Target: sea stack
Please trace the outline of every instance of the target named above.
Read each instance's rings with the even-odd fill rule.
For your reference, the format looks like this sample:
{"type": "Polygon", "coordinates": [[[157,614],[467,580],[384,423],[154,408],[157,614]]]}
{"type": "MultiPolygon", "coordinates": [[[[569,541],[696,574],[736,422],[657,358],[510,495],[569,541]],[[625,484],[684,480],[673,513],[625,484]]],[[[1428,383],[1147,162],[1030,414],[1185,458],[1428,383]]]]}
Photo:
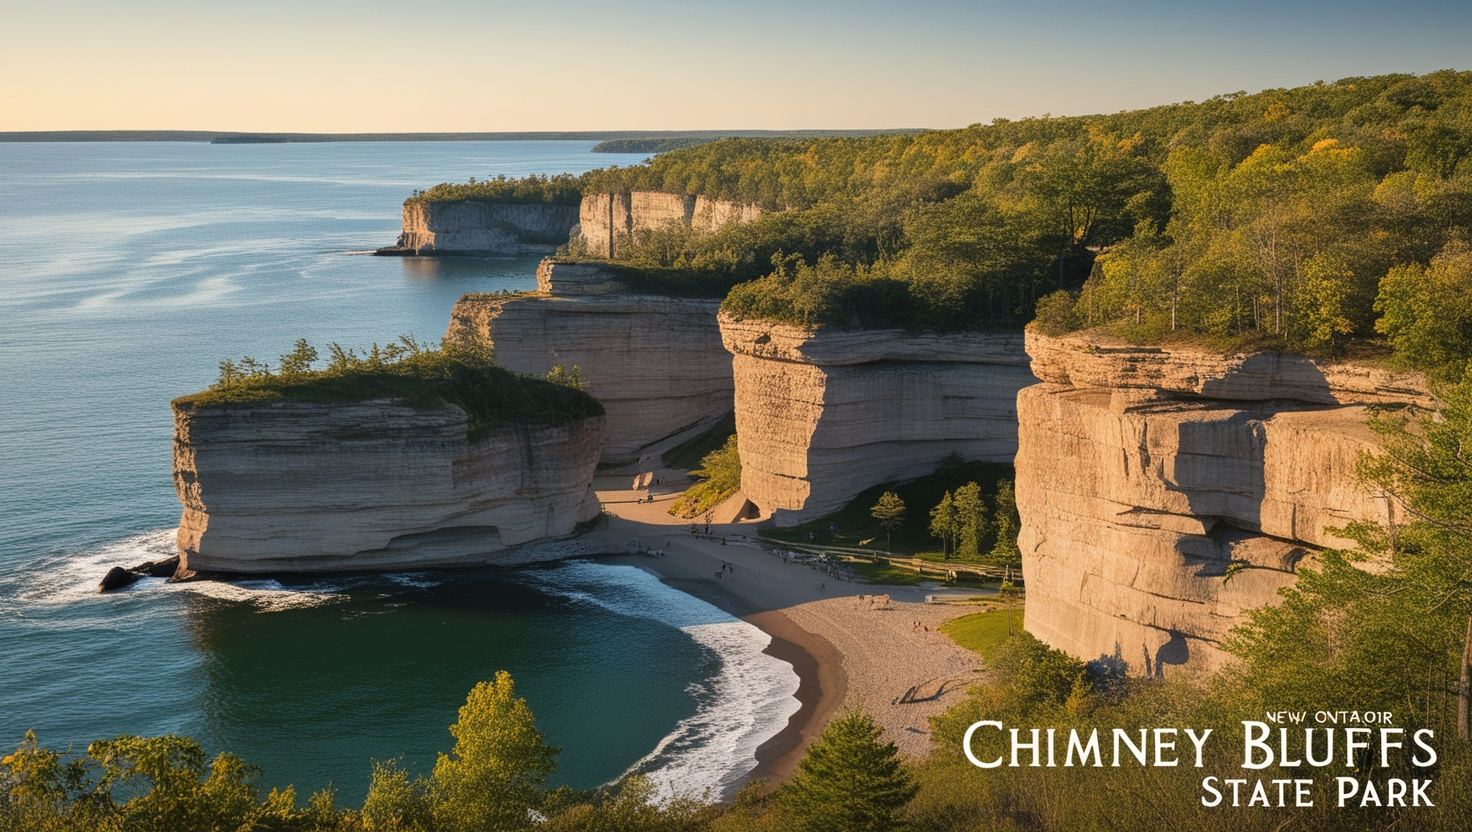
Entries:
{"type": "Polygon", "coordinates": [[[607,428],[602,414],[548,423],[500,424],[472,430],[466,412],[454,404],[423,408],[393,399],[344,402],[275,401],[201,406],[182,400],[175,403],[174,482],[184,509],[178,533],[180,572],[265,573],[384,570],[483,564],[511,565],[579,554],[578,542],[568,539],[577,525],[600,514],[590,484],[607,428]]]}
{"type": "Polygon", "coordinates": [[[550,254],[559,246],[567,242],[578,221],[578,206],[543,203],[515,203],[472,200],[437,201],[410,199],[404,203],[401,234],[395,246],[377,250],[379,254],[418,255],[470,254],[475,255],[521,255],[550,254]]]}

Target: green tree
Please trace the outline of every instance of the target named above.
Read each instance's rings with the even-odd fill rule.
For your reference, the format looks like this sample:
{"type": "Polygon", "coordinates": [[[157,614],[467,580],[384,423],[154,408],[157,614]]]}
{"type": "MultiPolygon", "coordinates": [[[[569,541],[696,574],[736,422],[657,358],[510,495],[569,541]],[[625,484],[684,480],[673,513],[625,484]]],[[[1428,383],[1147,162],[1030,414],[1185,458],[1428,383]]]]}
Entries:
{"type": "Polygon", "coordinates": [[[218,366],[219,372],[218,378],[216,384],[217,387],[226,387],[234,383],[244,377],[244,374],[236,363],[231,358],[220,361],[218,366]]]}
{"type": "Polygon", "coordinates": [[[1382,314],[1375,328],[1387,337],[1399,358],[1412,366],[1428,370],[1435,378],[1452,381],[1460,378],[1472,356],[1472,247],[1458,239],[1447,245],[1428,267],[1410,264],[1392,268],[1380,283],[1375,309],[1382,314]]]}
{"type": "Polygon", "coordinates": [[[983,547],[990,530],[987,515],[987,508],[982,498],[979,484],[971,482],[955,490],[953,501],[956,514],[957,529],[954,550],[958,558],[978,558],[983,551],[983,547]]]}
{"type": "Polygon", "coordinates": [[[890,551],[890,539],[892,532],[902,526],[905,519],[906,507],[903,501],[896,493],[887,491],[883,493],[875,505],[871,507],[870,515],[877,520],[886,533],[886,551],[890,551]]]}
{"type": "Polygon", "coordinates": [[[247,377],[255,379],[271,377],[271,372],[269,363],[259,361],[247,355],[242,357],[239,367],[242,374],[247,377]]]}
{"type": "Polygon", "coordinates": [[[1034,320],[1039,331],[1047,335],[1057,336],[1077,328],[1078,324],[1075,312],[1076,299],[1073,293],[1063,290],[1057,290],[1038,301],[1034,320]]]}
{"type": "Polygon", "coordinates": [[[312,365],[318,358],[318,351],[309,344],[305,338],[298,338],[291,352],[280,357],[279,372],[283,375],[292,375],[304,373],[311,371],[312,365]]]}
{"type": "Polygon", "coordinates": [[[1021,525],[1016,503],[1014,482],[1010,480],[1003,480],[998,485],[998,489],[993,502],[993,520],[996,537],[995,543],[990,556],[999,563],[1015,567],[1021,565],[1021,556],[1018,541],[1021,525]]]}
{"type": "Polygon", "coordinates": [[[210,763],[199,743],[185,737],[169,735],[160,737],[125,736],[91,743],[86,756],[98,766],[98,775],[92,790],[94,798],[105,805],[115,806],[125,828],[147,832],[172,832],[179,829],[202,830],[224,830],[250,826],[264,814],[254,782],[260,771],[230,753],[222,753],[210,763]]]}
{"type": "Polygon", "coordinates": [[[524,699],[515,698],[513,679],[507,671],[499,671],[493,681],[476,684],[450,730],[456,741],[452,753],[439,755],[428,787],[435,828],[447,832],[475,832],[529,828],[532,823],[531,812],[540,807],[545,796],[544,782],[556,769],[555,758],[560,749],[547,743],[524,699]]]}
{"type": "Polygon", "coordinates": [[[577,390],[584,390],[584,383],[579,365],[574,365],[569,369],[560,364],[554,364],[545,377],[546,381],[577,390]]]}
{"type": "Polygon", "coordinates": [[[797,772],[779,791],[778,800],[790,829],[806,832],[879,832],[901,828],[898,814],[918,790],[903,767],[895,744],[880,742],[882,731],[865,712],[852,711],[831,721],[810,748],[798,766],[797,772]]]}
{"type": "Polygon", "coordinates": [[[957,514],[953,498],[951,492],[947,491],[939,503],[932,510],[930,514],[931,520],[929,528],[931,535],[941,540],[943,557],[947,560],[954,551],[954,543],[958,529],[957,514]]]}
{"type": "Polygon", "coordinates": [[[374,760],[372,768],[370,787],[361,811],[361,816],[367,829],[376,832],[428,832],[432,827],[433,819],[428,795],[429,781],[422,777],[413,778],[394,760],[382,761],[374,760]]]}

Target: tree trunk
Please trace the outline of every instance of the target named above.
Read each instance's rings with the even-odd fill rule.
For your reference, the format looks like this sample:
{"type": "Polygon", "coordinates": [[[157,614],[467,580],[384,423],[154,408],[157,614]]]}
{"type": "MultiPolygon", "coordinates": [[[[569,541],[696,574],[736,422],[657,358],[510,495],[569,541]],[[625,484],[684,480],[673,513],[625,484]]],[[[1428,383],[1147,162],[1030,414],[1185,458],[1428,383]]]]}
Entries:
{"type": "Polygon", "coordinates": [[[1461,661],[1458,700],[1458,737],[1464,741],[1469,738],[1469,688],[1472,688],[1472,616],[1469,616],[1468,628],[1461,661]]]}

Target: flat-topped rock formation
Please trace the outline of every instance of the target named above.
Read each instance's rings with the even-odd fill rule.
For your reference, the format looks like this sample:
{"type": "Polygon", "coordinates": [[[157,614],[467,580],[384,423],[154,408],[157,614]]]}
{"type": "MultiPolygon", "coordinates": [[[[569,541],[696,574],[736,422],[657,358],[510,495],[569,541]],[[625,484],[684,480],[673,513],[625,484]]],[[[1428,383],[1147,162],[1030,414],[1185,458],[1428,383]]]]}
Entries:
{"type": "Polygon", "coordinates": [[[395,247],[378,250],[380,254],[426,255],[433,254],[496,254],[507,255],[550,254],[559,246],[567,242],[578,221],[578,208],[569,205],[497,203],[474,201],[432,202],[409,200],[403,206],[402,232],[395,247]]]}
{"type": "Polygon", "coordinates": [[[1026,344],[1034,372],[1040,380],[1082,388],[1142,388],[1222,400],[1260,401],[1278,399],[1328,405],[1358,403],[1411,403],[1433,407],[1436,401],[1426,388],[1424,376],[1347,362],[1331,362],[1294,354],[1268,353],[1224,355],[1192,347],[1159,347],[1132,345],[1107,336],[1071,334],[1052,338],[1029,331],[1026,344]]]}
{"type": "Polygon", "coordinates": [[[720,318],[722,341],[734,357],[736,418],[744,495],[778,525],[794,525],[838,510],[862,491],[880,483],[910,479],[930,473],[945,455],[955,452],[970,460],[1010,462],[1017,450],[1016,392],[1034,382],[1020,334],[915,334],[897,330],[810,330],[780,323],[738,320],[723,312],[720,318]]]}
{"type": "Polygon", "coordinates": [[[583,197],[579,212],[577,239],[583,253],[598,257],[611,257],[616,253],[620,240],[627,239],[640,230],[656,228],[674,222],[706,230],[713,230],[728,222],[749,222],[761,215],[762,210],[759,205],[711,199],[707,197],[644,191],[588,194],[583,197]]]}
{"type": "Polygon", "coordinates": [[[479,564],[518,564],[583,554],[579,541],[567,539],[577,524],[600,513],[590,485],[606,429],[601,416],[554,426],[497,427],[470,442],[465,411],[452,405],[426,411],[389,400],[323,404],[291,402],[175,408],[174,482],[184,508],[177,537],[181,572],[262,573],[379,570],[479,564]]]}
{"type": "Polygon", "coordinates": [[[543,376],[555,365],[579,368],[585,389],[602,403],[607,413],[608,439],[602,450],[602,465],[621,466],[653,461],[662,452],[711,427],[732,410],[733,388],[731,357],[722,346],[716,317],[719,301],[630,294],[615,271],[599,264],[544,262],[538,272],[539,293],[516,296],[467,295],[456,304],[449,329],[452,334],[467,328],[486,337],[494,348],[497,364],[518,372],[543,376]]]}
{"type": "Polygon", "coordinates": [[[1329,529],[1359,519],[1388,520],[1391,505],[1361,488],[1354,469],[1361,452],[1376,447],[1364,403],[1432,401],[1419,377],[1276,354],[1225,356],[1186,348],[1156,349],[1091,343],[1080,335],[1052,338],[1029,331],[1026,345],[1041,383],[1018,394],[1019,438],[1016,484],[1028,601],[1025,626],[1034,636],[1084,659],[1121,661],[1132,674],[1159,674],[1181,665],[1216,666],[1224,657],[1217,645],[1246,610],[1274,602],[1279,588],[1293,584],[1297,566],[1321,548],[1348,545],[1329,529]]]}

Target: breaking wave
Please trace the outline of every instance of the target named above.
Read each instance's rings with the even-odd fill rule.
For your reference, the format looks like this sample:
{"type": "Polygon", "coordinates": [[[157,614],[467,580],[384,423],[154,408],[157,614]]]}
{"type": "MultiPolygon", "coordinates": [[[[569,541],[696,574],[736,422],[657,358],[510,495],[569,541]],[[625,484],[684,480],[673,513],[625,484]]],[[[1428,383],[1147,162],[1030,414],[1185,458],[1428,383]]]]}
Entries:
{"type": "Polygon", "coordinates": [[[765,632],[699,599],[662,584],[657,577],[635,567],[576,561],[529,574],[541,585],[571,599],[597,605],[615,613],[652,619],[680,629],[719,658],[719,669],[706,680],[691,686],[698,705],[695,714],[683,720],[647,755],[624,773],[646,775],[655,785],[661,798],[684,796],[717,800],[732,793],[756,764],[755,750],[783,729],[800,706],[795,697],[800,681],[791,665],[764,652],[772,640],[765,632]]]}

